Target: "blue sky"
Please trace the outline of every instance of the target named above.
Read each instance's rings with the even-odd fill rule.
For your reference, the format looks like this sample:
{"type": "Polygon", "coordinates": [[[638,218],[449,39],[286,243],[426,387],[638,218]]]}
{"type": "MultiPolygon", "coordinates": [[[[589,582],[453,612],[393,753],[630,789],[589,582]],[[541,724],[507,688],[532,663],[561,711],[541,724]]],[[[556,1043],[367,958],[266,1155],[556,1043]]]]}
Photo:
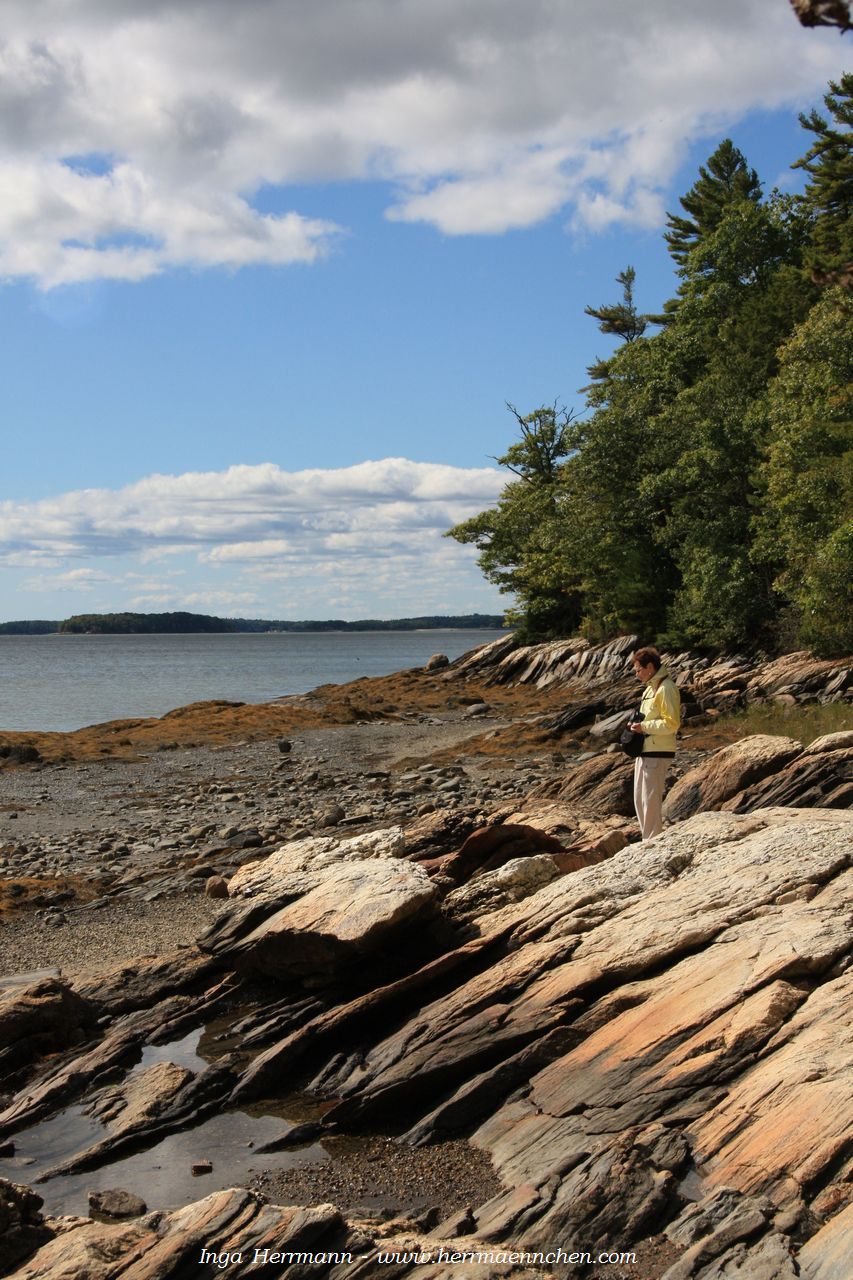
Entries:
{"type": "Polygon", "coordinates": [[[493,502],[504,480],[492,460],[513,437],[506,399],[524,411],[556,399],[580,411],[586,365],[609,349],[583,306],[616,299],[615,273],[633,263],[640,308],[657,309],[675,286],[661,234],[665,217],[723,135],[733,137],[767,185],[798,185],[788,167],[809,145],[796,119],[843,69],[848,46],[837,32],[800,29],[784,0],[723,0],[714,4],[508,0],[276,0],[230,2],[171,0],[5,0],[0,63],[0,291],[6,424],[0,512],[0,620],[130,608],[274,617],[384,616],[501,609],[501,597],[479,577],[471,551],[440,537],[443,528],[493,502]]]}

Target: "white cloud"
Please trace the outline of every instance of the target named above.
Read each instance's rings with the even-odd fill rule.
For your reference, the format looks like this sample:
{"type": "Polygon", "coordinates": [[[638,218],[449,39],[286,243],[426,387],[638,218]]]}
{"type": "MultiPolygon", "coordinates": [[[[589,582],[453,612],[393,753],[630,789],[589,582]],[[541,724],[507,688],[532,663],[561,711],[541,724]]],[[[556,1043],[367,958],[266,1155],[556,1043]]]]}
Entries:
{"type": "Polygon", "coordinates": [[[79,490],[36,502],[0,502],[0,565],[34,565],[44,558],[70,566],[49,580],[58,587],[84,586],[108,580],[103,570],[76,561],[131,556],[147,564],[179,555],[194,555],[199,564],[212,567],[241,566],[247,574],[271,564],[309,575],[319,563],[357,560],[374,567],[392,555],[448,554],[440,536],[449,526],[492,503],[506,482],[503,474],[492,468],[466,469],[394,458],[336,469],[287,472],[273,464],[234,466],[223,472],[153,475],[119,490],[79,490]]]}
{"type": "MultiPolygon", "coordinates": [[[[469,469],[391,458],[338,469],[287,472],[275,465],[236,466],[222,472],[152,475],[122,489],[75,491],[34,502],[0,502],[0,570],[38,570],[19,584],[23,591],[55,599],[54,612],[181,609],[265,617],[392,616],[428,612],[500,611],[496,591],[481,580],[473,549],[442,537],[446,528],[494,503],[508,477],[494,468],[469,469]]],[[[6,611],[24,617],[32,610],[18,605],[6,611]]]]}
{"type": "Polygon", "coordinates": [[[531,225],[562,210],[569,223],[597,229],[618,220],[650,225],[661,218],[661,192],[691,139],[759,107],[796,106],[814,97],[842,67],[846,50],[835,32],[802,30],[784,0],[727,0],[691,5],[679,0],[564,0],[331,0],[204,0],[66,0],[4,0],[0,66],[0,276],[34,278],[44,287],[99,278],[137,280],[173,268],[312,262],[327,251],[339,231],[332,222],[293,210],[275,216],[258,212],[251,200],[260,187],[380,177],[397,188],[388,215],[399,221],[427,221],[449,234],[494,232],[531,225]]]}

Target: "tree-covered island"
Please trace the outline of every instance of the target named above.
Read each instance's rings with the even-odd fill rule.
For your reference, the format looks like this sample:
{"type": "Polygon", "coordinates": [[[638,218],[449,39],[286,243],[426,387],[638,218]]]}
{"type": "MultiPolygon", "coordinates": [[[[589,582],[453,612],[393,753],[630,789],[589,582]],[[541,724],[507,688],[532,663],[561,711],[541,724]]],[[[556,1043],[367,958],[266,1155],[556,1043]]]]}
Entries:
{"type": "Polygon", "coordinates": [[[76,615],[61,621],[25,620],[0,623],[0,635],[88,634],[149,634],[308,632],[401,631],[436,629],[485,630],[499,629],[505,625],[502,615],[476,614],[457,616],[436,615],[389,620],[367,619],[351,621],[336,619],[290,621],[218,617],[178,611],[146,614],[132,612],[76,615]]]}

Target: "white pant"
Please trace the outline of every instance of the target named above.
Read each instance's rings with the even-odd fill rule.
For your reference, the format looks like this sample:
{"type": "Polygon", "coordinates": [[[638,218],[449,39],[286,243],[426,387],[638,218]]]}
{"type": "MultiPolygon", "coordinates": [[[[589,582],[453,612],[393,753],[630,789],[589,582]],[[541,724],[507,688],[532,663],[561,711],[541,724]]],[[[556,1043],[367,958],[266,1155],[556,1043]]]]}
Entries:
{"type": "Polygon", "coordinates": [[[661,809],[665,780],[670,761],[669,757],[648,757],[640,756],[635,759],[634,780],[634,805],[640,828],[642,839],[646,840],[660,833],[662,829],[661,809]]]}

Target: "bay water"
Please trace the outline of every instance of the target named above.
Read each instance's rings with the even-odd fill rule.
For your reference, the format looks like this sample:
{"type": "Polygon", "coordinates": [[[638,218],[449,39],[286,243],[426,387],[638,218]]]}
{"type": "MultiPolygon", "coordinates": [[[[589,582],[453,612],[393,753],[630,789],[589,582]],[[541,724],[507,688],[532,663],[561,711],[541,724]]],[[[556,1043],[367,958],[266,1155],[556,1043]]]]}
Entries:
{"type": "Polygon", "coordinates": [[[495,630],[427,630],[420,631],[231,633],[200,634],[0,636],[0,731],[67,731],[110,720],[155,716],[192,702],[221,699],[255,703],[304,692],[324,683],[339,683],[423,665],[436,651],[453,658],[504,633],[495,630]]]}

